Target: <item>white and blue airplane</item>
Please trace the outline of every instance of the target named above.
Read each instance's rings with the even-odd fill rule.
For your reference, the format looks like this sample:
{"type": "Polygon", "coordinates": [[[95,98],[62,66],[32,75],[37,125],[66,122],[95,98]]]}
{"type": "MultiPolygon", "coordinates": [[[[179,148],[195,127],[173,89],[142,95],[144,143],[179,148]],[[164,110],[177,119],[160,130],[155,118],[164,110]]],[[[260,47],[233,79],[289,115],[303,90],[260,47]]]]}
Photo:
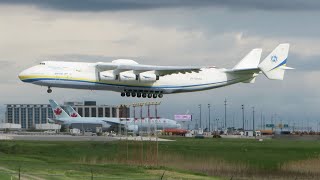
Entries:
{"type": "Polygon", "coordinates": [[[109,128],[112,126],[118,127],[120,125],[130,131],[136,133],[139,131],[144,131],[150,129],[155,129],[155,126],[158,130],[167,129],[172,129],[170,128],[178,129],[182,128],[180,124],[173,120],[161,118],[153,119],[143,118],[145,119],[123,118],[121,121],[121,118],[98,117],[82,117],[71,107],[67,105],[67,110],[69,113],[69,115],[65,112],[63,108],[56,103],[55,101],[50,99],[49,102],[54,114],[56,118],[51,121],[53,121],[64,124],[69,126],[72,124],[100,124],[104,128],[109,128]]]}
{"type": "Polygon", "coordinates": [[[151,98],[163,97],[163,94],[179,93],[205,90],[217,88],[239,83],[254,83],[257,76],[262,73],[270,79],[277,80],[283,80],[285,70],[294,68],[286,67],[289,48],[289,44],[280,44],[260,63],[262,49],[254,49],[245,56],[237,65],[230,69],[211,67],[191,67],[169,66],[164,66],[142,65],[132,60],[124,59],[115,60],[110,63],[100,62],[95,63],[81,62],[44,61],[37,65],[25,70],[19,74],[19,78],[24,82],[48,87],[47,93],[52,93],[52,87],[80,89],[101,90],[107,90],[120,92],[121,96],[151,98]]]}

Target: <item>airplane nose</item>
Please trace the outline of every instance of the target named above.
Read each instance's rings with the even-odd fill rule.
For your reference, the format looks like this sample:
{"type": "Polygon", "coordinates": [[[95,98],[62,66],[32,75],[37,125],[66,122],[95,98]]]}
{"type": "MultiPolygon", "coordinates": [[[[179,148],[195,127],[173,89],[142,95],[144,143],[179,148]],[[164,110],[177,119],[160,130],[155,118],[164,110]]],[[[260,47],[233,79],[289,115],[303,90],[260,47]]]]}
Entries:
{"type": "Polygon", "coordinates": [[[21,73],[20,72],[18,76],[20,80],[24,82],[24,80],[28,77],[26,76],[30,73],[27,72],[29,72],[27,68],[25,71],[24,69],[21,73]]]}

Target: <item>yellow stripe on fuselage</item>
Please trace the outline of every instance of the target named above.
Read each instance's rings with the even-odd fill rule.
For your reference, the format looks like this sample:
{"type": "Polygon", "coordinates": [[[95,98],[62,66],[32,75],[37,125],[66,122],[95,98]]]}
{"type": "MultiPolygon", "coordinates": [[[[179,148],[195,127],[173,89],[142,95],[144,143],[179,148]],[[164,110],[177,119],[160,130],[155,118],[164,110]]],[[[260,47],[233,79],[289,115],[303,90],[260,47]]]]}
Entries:
{"type": "Polygon", "coordinates": [[[48,79],[57,80],[61,79],[62,80],[81,81],[96,83],[100,83],[112,85],[128,85],[145,87],[146,86],[151,86],[154,84],[152,83],[148,83],[140,84],[127,82],[115,81],[99,81],[91,79],[85,78],[74,78],[66,76],[57,76],[39,75],[27,75],[23,76],[19,76],[19,77],[22,81],[25,80],[48,79]]]}

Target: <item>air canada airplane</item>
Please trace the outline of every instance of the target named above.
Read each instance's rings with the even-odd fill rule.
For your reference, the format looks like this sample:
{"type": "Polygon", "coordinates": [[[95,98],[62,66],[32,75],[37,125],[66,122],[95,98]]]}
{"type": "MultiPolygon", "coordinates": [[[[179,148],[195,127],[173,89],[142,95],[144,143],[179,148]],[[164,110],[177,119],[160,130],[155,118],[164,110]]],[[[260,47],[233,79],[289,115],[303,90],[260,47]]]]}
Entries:
{"type": "Polygon", "coordinates": [[[180,129],[181,125],[176,122],[176,121],[168,119],[161,118],[151,119],[146,118],[142,119],[126,118],[122,122],[120,118],[100,117],[81,117],[71,106],[67,106],[67,110],[69,114],[68,115],[60,105],[53,100],[49,100],[50,105],[56,118],[50,121],[60,123],[68,125],[79,123],[84,124],[100,124],[104,128],[109,128],[112,126],[116,127],[120,125],[128,130],[136,133],[141,130],[143,131],[157,127],[157,129],[164,129],[175,128],[180,129]]]}
{"type": "Polygon", "coordinates": [[[286,67],[289,48],[289,44],[280,44],[260,63],[262,49],[254,49],[250,52],[235,66],[232,69],[218,68],[212,66],[208,67],[161,66],[143,65],[132,60],[124,59],[117,59],[109,63],[101,62],[94,63],[80,62],[48,61],[44,61],[37,65],[25,70],[19,74],[19,78],[24,82],[48,87],[47,93],[52,93],[51,87],[80,89],[101,90],[106,90],[120,92],[121,96],[151,98],[162,98],[164,94],[178,93],[199,91],[217,88],[238,83],[254,83],[257,76],[262,73],[270,79],[275,80],[283,80],[285,70],[294,68],[286,67]]]}

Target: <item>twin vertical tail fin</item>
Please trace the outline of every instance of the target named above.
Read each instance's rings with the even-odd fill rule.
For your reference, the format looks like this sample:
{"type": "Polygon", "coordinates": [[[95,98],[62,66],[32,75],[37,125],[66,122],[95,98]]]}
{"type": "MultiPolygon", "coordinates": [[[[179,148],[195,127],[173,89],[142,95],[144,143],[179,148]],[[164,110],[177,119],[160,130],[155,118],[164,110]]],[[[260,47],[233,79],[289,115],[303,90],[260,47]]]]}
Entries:
{"type": "Polygon", "coordinates": [[[69,118],[70,116],[57,104],[54,100],[50,99],[49,102],[54,114],[57,119],[62,118],[69,118]]]}
{"type": "Polygon", "coordinates": [[[290,45],[287,43],[284,44],[281,44],[276,47],[258,66],[258,67],[269,79],[276,80],[283,80],[284,76],[285,70],[294,69],[286,66],[288,56],[289,48],[290,45]]]}

